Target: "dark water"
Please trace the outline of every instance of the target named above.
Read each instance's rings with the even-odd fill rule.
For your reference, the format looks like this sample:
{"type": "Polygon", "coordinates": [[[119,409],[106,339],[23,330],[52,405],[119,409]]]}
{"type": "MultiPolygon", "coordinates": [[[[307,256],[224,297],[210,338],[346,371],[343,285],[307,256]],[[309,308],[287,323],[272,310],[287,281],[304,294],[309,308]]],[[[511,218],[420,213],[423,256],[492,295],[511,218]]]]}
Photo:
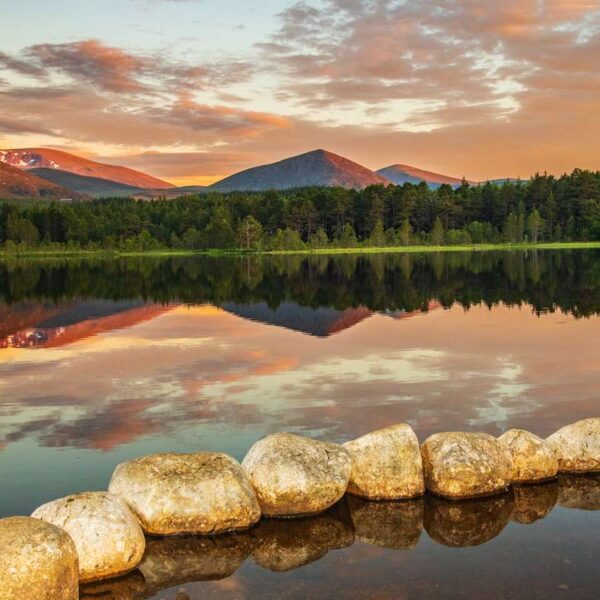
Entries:
{"type": "MultiPolygon", "coordinates": [[[[0,264],[0,516],[29,513],[41,503],[80,490],[104,489],[117,462],[157,451],[221,450],[241,459],[252,443],[270,432],[285,430],[339,442],[396,422],[410,422],[421,440],[432,432],[457,429],[498,434],[515,426],[546,436],[567,422],[600,414],[600,251],[351,256],[347,257],[203,258],[22,262],[0,264]]],[[[497,498],[457,504],[433,498],[404,503],[368,503],[349,497],[322,517],[296,521],[267,521],[247,534],[213,539],[191,538],[152,540],[140,570],[119,581],[86,586],[82,598],[528,598],[599,598],[600,480],[596,477],[563,477],[556,483],[516,490],[497,498]]]]}

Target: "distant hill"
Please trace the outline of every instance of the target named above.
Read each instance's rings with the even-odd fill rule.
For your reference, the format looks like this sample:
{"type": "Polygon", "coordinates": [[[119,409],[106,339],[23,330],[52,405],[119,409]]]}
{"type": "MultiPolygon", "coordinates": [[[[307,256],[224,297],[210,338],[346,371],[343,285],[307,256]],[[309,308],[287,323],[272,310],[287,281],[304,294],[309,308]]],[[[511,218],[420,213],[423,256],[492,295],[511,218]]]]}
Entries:
{"type": "Polygon", "coordinates": [[[370,185],[379,184],[388,185],[390,182],[382,176],[350,160],[324,150],[316,150],[307,153],[282,160],[278,162],[245,170],[224,179],[210,186],[209,190],[224,192],[231,191],[262,191],[270,189],[284,189],[315,186],[343,187],[349,189],[361,189],[370,185]]]}
{"type": "Polygon", "coordinates": [[[433,189],[439,188],[442,184],[447,184],[453,187],[457,187],[461,185],[462,179],[428,171],[407,165],[401,164],[395,164],[376,171],[377,173],[397,185],[402,185],[406,183],[418,184],[424,181],[433,189]]]}
{"type": "Polygon", "coordinates": [[[95,177],[139,188],[166,189],[174,187],[173,185],[144,173],[125,167],[100,163],[57,150],[42,148],[28,148],[24,149],[0,150],[0,162],[8,164],[21,169],[45,168],[54,169],[88,177],[95,177]]]}
{"type": "Polygon", "coordinates": [[[0,162],[0,199],[39,198],[51,200],[56,200],[69,198],[74,199],[82,196],[57,184],[46,180],[28,172],[4,163],[0,162]]]}

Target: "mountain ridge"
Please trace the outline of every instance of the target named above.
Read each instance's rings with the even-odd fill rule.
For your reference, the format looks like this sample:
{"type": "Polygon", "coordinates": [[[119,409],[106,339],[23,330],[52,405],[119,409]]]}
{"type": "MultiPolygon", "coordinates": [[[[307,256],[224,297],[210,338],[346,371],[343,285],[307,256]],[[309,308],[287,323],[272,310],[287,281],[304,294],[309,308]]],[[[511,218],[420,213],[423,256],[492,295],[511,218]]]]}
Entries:
{"type": "Polygon", "coordinates": [[[78,193],[41,178],[28,172],[4,163],[0,161],[0,198],[5,199],[36,198],[42,198],[50,200],[70,199],[82,197],[78,193]]]}

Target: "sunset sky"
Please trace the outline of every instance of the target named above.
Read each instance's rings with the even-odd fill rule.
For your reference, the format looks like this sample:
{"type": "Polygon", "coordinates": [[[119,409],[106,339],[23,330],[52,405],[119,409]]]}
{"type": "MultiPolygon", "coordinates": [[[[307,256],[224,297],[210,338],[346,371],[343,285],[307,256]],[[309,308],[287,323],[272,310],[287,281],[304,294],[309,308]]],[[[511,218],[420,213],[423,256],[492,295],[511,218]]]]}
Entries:
{"type": "Polygon", "coordinates": [[[538,170],[558,174],[576,167],[600,169],[600,0],[506,0],[498,3],[473,0],[253,0],[55,0],[31,0],[3,6],[0,27],[0,148],[51,146],[104,161],[132,166],[178,184],[208,183],[241,169],[322,147],[375,169],[399,162],[473,180],[510,176],[525,178],[538,170]]]}

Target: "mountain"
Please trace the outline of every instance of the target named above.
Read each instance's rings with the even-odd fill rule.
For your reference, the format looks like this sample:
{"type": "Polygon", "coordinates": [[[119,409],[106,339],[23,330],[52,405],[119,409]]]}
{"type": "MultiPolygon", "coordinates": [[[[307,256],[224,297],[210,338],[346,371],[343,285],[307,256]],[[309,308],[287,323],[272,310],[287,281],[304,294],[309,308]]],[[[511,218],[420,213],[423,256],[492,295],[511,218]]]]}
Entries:
{"type": "Polygon", "coordinates": [[[350,160],[329,152],[320,149],[273,163],[248,169],[226,178],[212,185],[207,189],[221,192],[234,191],[262,191],[270,189],[285,189],[312,186],[336,186],[352,189],[361,189],[370,185],[379,184],[388,185],[390,182],[382,176],[350,160]]]}
{"type": "Polygon", "coordinates": [[[78,198],[79,194],[25,171],[7,164],[0,162],[0,199],[37,198],[42,198],[50,200],[69,199],[78,198]]]}
{"type": "Polygon", "coordinates": [[[419,169],[408,165],[399,164],[395,164],[376,171],[377,173],[397,185],[401,185],[405,183],[417,184],[423,181],[427,183],[429,187],[434,189],[440,187],[443,183],[456,187],[461,185],[462,179],[419,169]]]}
{"type": "Polygon", "coordinates": [[[103,179],[139,188],[166,189],[173,187],[171,184],[141,172],[125,167],[100,163],[57,150],[41,148],[28,148],[26,149],[0,150],[0,161],[22,169],[44,168],[55,169],[83,176],[103,179]]]}

